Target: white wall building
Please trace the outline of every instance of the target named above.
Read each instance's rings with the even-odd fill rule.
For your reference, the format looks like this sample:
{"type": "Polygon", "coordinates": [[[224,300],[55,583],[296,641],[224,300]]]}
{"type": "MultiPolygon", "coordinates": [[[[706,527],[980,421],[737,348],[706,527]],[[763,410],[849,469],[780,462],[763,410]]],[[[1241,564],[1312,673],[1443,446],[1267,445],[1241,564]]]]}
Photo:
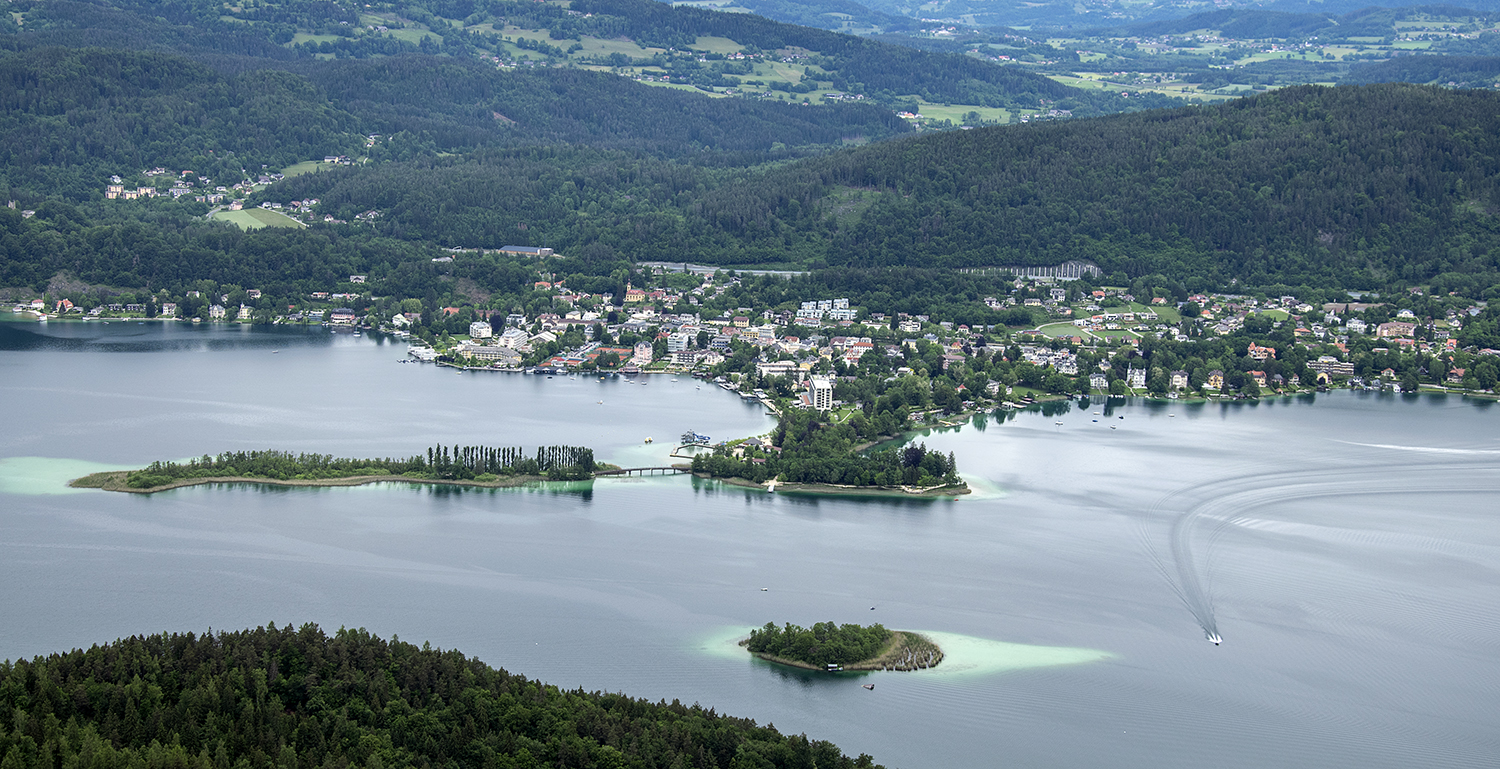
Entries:
{"type": "Polygon", "coordinates": [[[809,395],[812,408],[819,411],[829,411],[833,405],[833,381],[826,377],[813,377],[810,381],[810,388],[809,395]]]}

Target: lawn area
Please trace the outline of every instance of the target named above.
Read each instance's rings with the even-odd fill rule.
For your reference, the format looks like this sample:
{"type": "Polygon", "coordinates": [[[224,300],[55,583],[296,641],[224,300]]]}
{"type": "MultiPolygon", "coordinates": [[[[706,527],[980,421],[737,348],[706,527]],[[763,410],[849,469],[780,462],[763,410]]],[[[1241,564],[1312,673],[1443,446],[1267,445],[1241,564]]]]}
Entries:
{"type": "Polygon", "coordinates": [[[213,214],[213,219],[217,221],[228,221],[246,230],[266,227],[305,227],[306,225],[281,213],[266,209],[253,208],[237,211],[221,210],[213,214]]]}
{"type": "Polygon", "coordinates": [[[1106,75],[1091,73],[1076,73],[1072,75],[1048,75],[1049,78],[1061,83],[1086,90],[1103,91],[1113,93],[1126,92],[1130,93],[1151,92],[1177,97],[1196,97],[1211,101],[1231,98],[1223,94],[1197,91],[1198,84],[1187,82],[1153,83],[1149,85],[1120,84],[1108,81],[1106,75]]]}
{"type": "Polygon", "coordinates": [[[667,83],[656,81],[643,81],[636,81],[646,85],[689,91],[708,96],[715,96],[721,98],[725,98],[724,93],[704,91],[690,84],[682,83],[667,83]]]}
{"type": "Polygon", "coordinates": [[[1078,336],[1085,339],[1089,339],[1094,337],[1094,335],[1070,322],[1060,322],[1048,324],[1038,327],[1038,331],[1049,337],[1065,337],[1078,336]]]}
{"type": "Polygon", "coordinates": [[[949,120],[955,125],[965,125],[964,115],[970,112],[978,112],[984,121],[1006,123],[1010,118],[1010,111],[1000,108],[992,108],[958,104],[944,105],[923,102],[919,102],[919,112],[926,118],[936,120],[949,120]]]}
{"type": "Polygon", "coordinates": [[[419,44],[425,37],[431,37],[436,41],[440,42],[440,38],[433,33],[425,30],[409,28],[403,29],[394,29],[387,32],[390,37],[415,44],[419,44]]]}
{"type": "Polygon", "coordinates": [[[1267,310],[1262,310],[1258,313],[1268,317],[1275,321],[1284,321],[1291,317],[1289,313],[1283,310],[1273,309],[1265,309],[1267,310]]]}
{"type": "Polygon", "coordinates": [[[1163,321],[1175,324],[1180,321],[1180,315],[1174,306],[1168,305],[1148,305],[1137,302],[1128,304],[1124,311],[1137,313],[1146,312],[1153,312],[1163,321]]]}
{"type": "Polygon", "coordinates": [[[333,35],[312,34],[300,32],[296,32],[289,44],[293,45],[310,42],[314,43],[333,42],[341,39],[337,36],[333,35]]]}
{"type": "Polygon", "coordinates": [[[608,56],[615,53],[621,53],[633,59],[648,57],[663,49],[646,49],[631,41],[620,39],[603,39],[591,37],[582,37],[578,42],[583,46],[581,51],[577,52],[574,56],[608,56]]]}
{"type": "Polygon", "coordinates": [[[726,54],[735,53],[742,50],[743,46],[729,38],[710,36],[700,36],[695,40],[694,49],[711,53],[726,54]]]}
{"type": "Polygon", "coordinates": [[[291,178],[309,173],[315,172],[321,163],[321,161],[310,160],[301,162],[283,169],[281,172],[285,178],[291,178]]]}

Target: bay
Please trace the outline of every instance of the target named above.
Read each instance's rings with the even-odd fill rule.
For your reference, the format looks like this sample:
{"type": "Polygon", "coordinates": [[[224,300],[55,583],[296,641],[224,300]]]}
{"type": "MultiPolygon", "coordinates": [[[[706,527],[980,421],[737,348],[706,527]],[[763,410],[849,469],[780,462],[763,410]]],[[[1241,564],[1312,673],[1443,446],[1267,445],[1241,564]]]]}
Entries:
{"type": "Polygon", "coordinates": [[[1490,766],[1500,751],[1500,520],[1500,439],[1494,404],[1462,398],[1339,393],[1245,404],[1065,404],[915,437],[955,456],[978,493],[956,501],[875,500],[765,494],[679,476],[484,491],[387,484],[350,488],[192,487],[147,497],[65,489],[60,482],[87,467],[123,467],[226,450],[272,448],[349,455],[405,455],[441,444],[588,444],[604,459],[629,465],[660,464],[671,438],[689,429],[720,439],[768,431],[774,423],[761,409],[689,378],[649,377],[649,384],[470,372],[399,363],[406,345],[382,338],[293,329],[124,323],[0,323],[0,392],[5,426],[0,483],[0,659],[44,654],[136,633],[240,628],[267,622],[357,627],[463,652],[555,685],[701,703],[870,754],[888,766],[1490,766]],[[732,641],[756,624],[833,620],[933,631],[963,664],[929,672],[831,676],[785,670],[741,656],[732,641]],[[1222,647],[1205,642],[1204,623],[1223,634],[1222,647]]]}

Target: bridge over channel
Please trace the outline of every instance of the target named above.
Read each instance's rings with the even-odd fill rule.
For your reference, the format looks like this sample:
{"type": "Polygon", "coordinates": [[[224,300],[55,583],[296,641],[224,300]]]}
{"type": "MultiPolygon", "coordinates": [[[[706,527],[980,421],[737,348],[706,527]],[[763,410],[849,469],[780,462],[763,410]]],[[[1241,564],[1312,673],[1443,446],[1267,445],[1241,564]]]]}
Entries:
{"type": "Polygon", "coordinates": [[[628,475],[683,474],[692,472],[689,468],[676,466],[657,466],[653,467],[622,468],[614,470],[601,470],[594,473],[595,477],[628,475]]]}

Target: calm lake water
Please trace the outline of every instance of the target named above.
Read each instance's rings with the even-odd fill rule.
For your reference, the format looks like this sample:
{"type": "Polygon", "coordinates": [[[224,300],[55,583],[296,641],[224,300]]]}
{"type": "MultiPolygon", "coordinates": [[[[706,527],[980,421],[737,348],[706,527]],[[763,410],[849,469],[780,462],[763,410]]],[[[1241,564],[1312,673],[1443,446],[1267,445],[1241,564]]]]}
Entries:
{"type": "Polygon", "coordinates": [[[483,373],[399,363],[405,344],[313,331],[123,324],[0,324],[0,391],[5,425],[0,484],[0,659],[36,655],[140,633],[312,622],[456,648],[491,664],[559,685],[694,702],[826,740],[894,767],[1495,767],[1500,746],[1500,408],[1470,399],[1338,393],[1248,405],[1102,404],[991,418],[917,439],[955,456],[978,494],[956,501],[875,501],[773,495],[677,477],[502,491],[437,489],[400,484],[330,489],[195,487],[146,497],[62,488],[61,480],[94,470],[235,449],[281,448],[347,455],[408,455],[436,442],[491,445],[582,444],[621,464],[658,464],[671,439],[689,428],[718,439],[763,432],[774,424],[761,410],[694,380],[653,377],[648,385],[483,373]],[[951,649],[952,669],[836,677],[790,672],[740,656],[732,641],[755,624],[828,620],[932,631],[951,649]],[[1205,625],[1223,634],[1221,647],[1205,642],[1205,625]]]}

